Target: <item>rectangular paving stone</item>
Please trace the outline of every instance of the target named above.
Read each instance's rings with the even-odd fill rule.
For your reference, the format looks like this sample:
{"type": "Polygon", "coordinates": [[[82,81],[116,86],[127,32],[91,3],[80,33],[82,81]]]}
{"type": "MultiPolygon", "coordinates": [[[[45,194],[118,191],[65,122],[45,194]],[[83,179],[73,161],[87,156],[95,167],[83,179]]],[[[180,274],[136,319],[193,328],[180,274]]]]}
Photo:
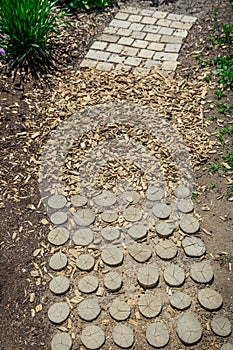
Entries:
{"type": "Polygon", "coordinates": [[[162,69],[169,71],[175,71],[177,66],[177,62],[175,61],[164,61],[162,65],[162,69]]]}
{"type": "Polygon", "coordinates": [[[140,11],[142,12],[140,12],[142,16],[153,16],[155,12],[155,10],[150,9],[152,10],[148,9],[150,10],[144,9],[142,10],[140,11]]]}
{"type": "Polygon", "coordinates": [[[144,67],[148,68],[155,67],[156,67],[156,68],[161,66],[161,62],[157,60],[146,60],[144,67]]]}
{"type": "Polygon", "coordinates": [[[162,26],[167,27],[171,24],[171,20],[164,19],[160,19],[157,21],[157,25],[158,25],[162,26]]]}
{"type": "Polygon", "coordinates": [[[99,62],[96,67],[96,69],[103,71],[111,71],[113,68],[113,64],[106,62],[99,62]]]}
{"type": "Polygon", "coordinates": [[[132,46],[138,48],[146,48],[149,43],[148,41],[136,39],[133,43],[132,46]]]}
{"type": "Polygon", "coordinates": [[[164,50],[165,44],[160,43],[156,42],[152,42],[148,45],[147,49],[148,48],[149,50],[160,51],[164,50]]]}
{"type": "Polygon", "coordinates": [[[140,13],[141,11],[142,10],[132,7],[128,7],[124,9],[121,9],[121,12],[123,12],[131,14],[135,14],[135,15],[140,13]]]}
{"type": "Polygon", "coordinates": [[[164,27],[162,27],[159,31],[158,33],[164,35],[172,35],[174,31],[172,28],[164,27]]]}
{"type": "Polygon", "coordinates": [[[144,16],[141,22],[141,23],[146,24],[152,24],[152,25],[156,23],[157,21],[157,19],[152,17],[149,17],[145,16],[145,18],[144,16]]]}
{"type": "Polygon", "coordinates": [[[129,21],[123,20],[114,19],[110,22],[109,26],[121,28],[129,28],[129,27],[131,23],[129,21]]]}
{"type": "Polygon", "coordinates": [[[128,20],[126,19],[130,16],[128,15],[130,14],[122,12],[118,12],[118,14],[117,12],[114,18],[116,19],[123,20],[128,20]]]}
{"type": "Polygon", "coordinates": [[[110,27],[108,26],[104,28],[103,33],[108,34],[116,34],[116,33],[118,29],[119,28],[114,27],[110,27]]]}
{"type": "Polygon", "coordinates": [[[153,17],[160,19],[166,18],[168,14],[167,12],[157,11],[155,11],[153,15],[153,17]]]}
{"type": "Polygon", "coordinates": [[[95,41],[90,48],[92,49],[103,50],[105,49],[108,44],[107,42],[97,41],[95,41]]]}
{"type": "Polygon", "coordinates": [[[137,23],[141,21],[142,17],[143,16],[137,15],[130,15],[128,19],[130,22],[137,22],[137,23]]]}
{"type": "Polygon", "coordinates": [[[134,57],[138,55],[137,54],[139,50],[135,48],[131,47],[124,47],[122,51],[121,52],[122,55],[130,56],[134,57]]]}
{"type": "Polygon", "coordinates": [[[141,49],[138,54],[137,56],[139,57],[146,58],[152,58],[153,54],[154,56],[154,51],[145,49],[141,49]]]}
{"type": "Polygon", "coordinates": [[[106,49],[106,51],[109,51],[113,53],[120,53],[122,51],[123,47],[123,45],[115,44],[109,44],[109,45],[106,49]]]}
{"type": "Polygon", "coordinates": [[[187,30],[191,28],[192,27],[192,23],[185,23],[178,21],[172,21],[170,25],[170,28],[183,29],[187,30]]]}
{"type": "Polygon", "coordinates": [[[174,52],[178,53],[179,52],[182,45],[180,44],[166,44],[165,51],[168,52],[174,52]]]}
{"type": "Polygon", "coordinates": [[[124,56],[121,56],[117,54],[110,54],[112,55],[108,58],[108,62],[115,63],[123,63],[123,62],[125,58],[124,56]]]}
{"type": "Polygon", "coordinates": [[[183,38],[187,36],[188,32],[186,31],[188,30],[176,29],[173,34],[175,36],[183,37],[183,38]]]}
{"type": "Polygon", "coordinates": [[[111,53],[102,51],[94,50],[90,49],[86,55],[85,58],[93,59],[95,60],[106,61],[107,59],[110,55],[110,54],[111,53]]]}
{"type": "Polygon", "coordinates": [[[133,69],[132,72],[135,75],[142,76],[146,76],[150,74],[151,69],[148,67],[149,68],[143,67],[137,67],[133,69]]]}
{"type": "Polygon", "coordinates": [[[188,16],[184,16],[183,18],[182,16],[182,21],[185,22],[194,23],[197,19],[197,17],[188,16]]]}
{"type": "Polygon", "coordinates": [[[98,62],[95,60],[85,59],[80,63],[80,67],[85,68],[95,68],[98,62]]]}
{"type": "Polygon", "coordinates": [[[117,31],[117,35],[121,36],[125,36],[126,37],[131,35],[132,34],[132,30],[123,28],[119,28],[117,31]]]}
{"type": "Polygon", "coordinates": [[[118,44],[124,45],[128,45],[129,46],[133,43],[134,39],[129,37],[121,37],[119,41],[118,40],[118,44]]]}
{"type": "Polygon", "coordinates": [[[144,27],[144,25],[139,23],[132,23],[129,28],[130,30],[135,31],[142,31],[144,27]]]}
{"type": "Polygon", "coordinates": [[[124,63],[124,64],[132,66],[139,66],[140,62],[141,64],[142,59],[137,57],[127,57],[124,63]]]}
{"type": "Polygon", "coordinates": [[[98,39],[101,41],[103,41],[115,43],[119,40],[119,36],[115,35],[107,34],[102,34],[98,39]]]}
{"type": "Polygon", "coordinates": [[[183,15],[175,14],[168,14],[167,19],[169,20],[176,21],[180,21],[182,19],[183,15]]]}
{"type": "Polygon", "coordinates": [[[158,34],[154,34],[150,33],[146,35],[145,40],[150,41],[159,42],[161,38],[161,35],[158,34]]]}
{"type": "Polygon", "coordinates": [[[154,34],[158,33],[158,32],[161,28],[160,26],[154,25],[145,25],[144,29],[142,30],[145,32],[154,34]]]}
{"type": "Polygon", "coordinates": [[[156,52],[154,56],[153,57],[154,60],[169,61],[176,61],[178,57],[178,54],[174,53],[160,52],[156,52]]]}
{"type": "Polygon", "coordinates": [[[128,72],[130,71],[132,67],[128,65],[120,64],[116,64],[115,69],[117,71],[128,72]]]}
{"type": "Polygon", "coordinates": [[[183,37],[177,37],[179,36],[174,37],[174,36],[163,35],[160,40],[162,44],[163,43],[183,43],[183,37]]]}
{"type": "Polygon", "coordinates": [[[134,31],[131,33],[131,37],[135,39],[144,39],[146,35],[146,33],[138,31],[134,31]]]}

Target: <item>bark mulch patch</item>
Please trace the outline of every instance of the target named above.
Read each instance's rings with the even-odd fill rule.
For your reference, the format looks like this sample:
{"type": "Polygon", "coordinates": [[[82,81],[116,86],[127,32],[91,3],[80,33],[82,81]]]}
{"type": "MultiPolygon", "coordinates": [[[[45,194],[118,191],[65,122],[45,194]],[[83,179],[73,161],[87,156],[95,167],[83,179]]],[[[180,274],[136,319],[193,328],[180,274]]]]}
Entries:
{"type": "MultiPolygon", "coordinates": [[[[211,17],[216,4],[210,1],[195,1],[191,3],[184,1],[178,1],[167,7],[163,4],[160,9],[171,12],[184,13],[200,16],[197,25],[193,27],[181,51],[177,75],[173,80],[158,75],[151,77],[122,76],[116,73],[101,73],[94,71],[79,70],[79,63],[96,36],[111,19],[118,7],[88,13],[80,12],[73,16],[77,19],[77,31],[73,29],[65,30],[58,39],[62,45],[59,54],[63,63],[60,71],[36,88],[30,79],[22,86],[15,84],[2,75],[0,84],[1,162],[1,183],[0,204],[1,238],[0,272],[1,310],[2,317],[0,343],[2,349],[19,350],[49,349],[49,335],[53,332],[47,317],[47,305],[49,298],[47,269],[44,260],[50,256],[50,247],[47,240],[50,224],[40,198],[38,187],[38,169],[43,147],[52,130],[73,113],[88,105],[105,102],[123,100],[151,106],[161,112],[181,133],[190,151],[195,168],[196,195],[195,206],[202,219],[202,225],[206,234],[204,238],[215,272],[215,283],[224,300],[224,307],[228,315],[232,314],[232,274],[230,262],[227,258],[232,246],[232,202],[226,199],[227,191],[232,184],[232,173],[211,174],[208,164],[217,161],[222,162],[223,150],[216,136],[217,122],[209,123],[208,118],[216,114],[214,103],[214,84],[207,86],[202,79],[208,72],[208,68],[201,69],[193,55],[194,51],[203,54],[206,59],[219,55],[222,50],[213,47],[208,39],[211,32],[211,17]],[[204,105],[200,111],[196,109],[202,100],[204,105]],[[214,183],[216,188],[210,189],[209,183],[214,183]]],[[[227,21],[230,13],[228,2],[221,2],[219,18],[227,21]]],[[[148,2],[131,1],[120,5],[149,6],[148,2]]],[[[233,95],[231,91],[221,100],[229,104],[233,95]]],[[[219,344],[210,344],[206,338],[206,348],[220,348],[219,344]]]]}

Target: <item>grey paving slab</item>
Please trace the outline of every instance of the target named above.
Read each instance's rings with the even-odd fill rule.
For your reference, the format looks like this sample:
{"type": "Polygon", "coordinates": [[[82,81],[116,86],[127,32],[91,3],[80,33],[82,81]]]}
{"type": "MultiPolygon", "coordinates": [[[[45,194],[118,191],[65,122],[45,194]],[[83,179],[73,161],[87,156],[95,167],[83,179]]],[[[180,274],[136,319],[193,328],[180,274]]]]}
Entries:
{"type": "Polygon", "coordinates": [[[101,257],[104,263],[110,266],[116,266],[120,265],[123,261],[124,257],[123,252],[120,248],[114,247],[107,247],[102,250],[101,257]]]}
{"type": "Polygon", "coordinates": [[[198,291],[198,300],[202,307],[206,309],[211,311],[219,309],[222,305],[223,301],[223,299],[220,293],[219,293],[215,290],[211,288],[206,288],[198,291]]]}
{"type": "Polygon", "coordinates": [[[66,293],[70,287],[70,279],[65,276],[55,276],[57,277],[53,277],[49,284],[49,288],[53,293],[58,295],[66,293]]]}
{"type": "Polygon", "coordinates": [[[49,261],[49,265],[53,270],[57,270],[57,271],[61,270],[65,268],[68,262],[67,256],[63,253],[62,252],[58,252],[54,254],[53,254],[50,259],[49,261]]]}
{"type": "Polygon", "coordinates": [[[147,328],[146,333],[146,338],[149,344],[156,348],[160,348],[165,346],[168,344],[170,337],[167,327],[161,322],[156,322],[154,323],[153,323],[147,328]]]}
{"type": "Polygon", "coordinates": [[[154,295],[150,294],[143,294],[145,295],[141,295],[138,302],[138,306],[140,313],[144,316],[148,318],[152,318],[158,316],[160,313],[162,309],[162,303],[161,299],[154,295]]]}
{"type": "Polygon", "coordinates": [[[224,337],[226,337],[230,335],[232,330],[231,323],[229,319],[225,317],[221,316],[214,316],[211,322],[211,327],[214,333],[219,336],[224,337]]]}
{"type": "Polygon", "coordinates": [[[82,331],[81,336],[81,340],[84,346],[88,349],[92,350],[96,350],[102,347],[105,342],[106,337],[103,331],[100,327],[93,325],[92,325],[85,327],[82,331]]]}
{"type": "Polygon", "coordinates": [[[130,315],[131,311],[130,307],[126,302],[119,300],[114,300],[109,309],[109,312],[112,318],[118,321],[123,321],[127,319],[130,315]]]}
{"type": "Polygon", "coordinates": [[[124,349],[128,348],[132,346],[134,342],[134,332],[132,327],[127,325],[120,324],[118,325],[117,325],[113,328],[112,335],[113,340],[117,346],[124,349]]]}
{"type": "Polygon", "coordinates": [[[51,350],[70,350],[72,346],[72,339],[70,335],[68,333],[64,332],[57,332],[53,337],[51,343],[51,350]]]}
{"type": "Polygon", "coordinates": [[[190,296],[182,292],[178,291],[177,290],[170,298],[170,302],[173,307],[180,310],[184,310],[190,307],[192,301],[190,296]]]}
{"type": "Polygon", "coordinates": [[[83,319],[84,321],[88,321],[88,322],[92,321],[97,318],[100,314],[101,313],[101,309],[98,302],[94,299],[84,299],[79,303],[77,308],[79,317],[83,319]]]}
{"type": "Polygon", "coordinates": [[[149,264],[139,269],[137,274],[137,278],[138,282],[142,287],[146,289],[155,287],[158,283],[159,279],[159,272],[156,264],[149,264]]]}
{"type": "Polygon", "coordinates": [[[50,321],[56,324],[59,324],[65,321],[68,317],[70,313],[70,309],[67,303],[65,302],[56,302],[49,307],[48,312],[48,317],[50,321]]]}
{"type": "Polygon", "coordinates": [[[191,345],[196,343],[201,339],[202,335],[202,327],[200,322],[195,317],[192,313],[187,312],[181,315],[178,320],[177,327],[177,333],[179,337],[184,344],[191,345]]]}
{"type": "Polygon", "coordinates": [[[62,227],[60,228],[55,228],[50,231],[48,235],[48,241],[52,244],[58,246],[64,245],[68,240],[70,235],[69,231],[66,228],[62,227]]]}

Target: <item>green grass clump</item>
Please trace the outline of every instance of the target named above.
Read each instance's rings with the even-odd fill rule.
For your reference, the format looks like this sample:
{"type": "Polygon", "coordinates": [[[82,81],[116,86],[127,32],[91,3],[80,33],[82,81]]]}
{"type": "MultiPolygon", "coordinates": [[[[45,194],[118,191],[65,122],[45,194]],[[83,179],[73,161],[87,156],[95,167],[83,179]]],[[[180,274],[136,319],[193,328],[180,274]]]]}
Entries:
{"type": "Polygon", "coordinates": [[[65,13],[61,10],[56,9],[55,5],[57,1],[45,0],[0,0],[0,33],[5,36],[4,43],[5,55],[8,65],[8,73],[14,73],[14,78],[18,70],[27,72],[26,74],[31,73],[34,77],[38,77],[38,72],[46,72],[49,68],[54,67],[55,58],[53,54],[53,50],[56,45],[52,36],[60,33],[59,28],[68,23],[65,19],[65,13]]]}

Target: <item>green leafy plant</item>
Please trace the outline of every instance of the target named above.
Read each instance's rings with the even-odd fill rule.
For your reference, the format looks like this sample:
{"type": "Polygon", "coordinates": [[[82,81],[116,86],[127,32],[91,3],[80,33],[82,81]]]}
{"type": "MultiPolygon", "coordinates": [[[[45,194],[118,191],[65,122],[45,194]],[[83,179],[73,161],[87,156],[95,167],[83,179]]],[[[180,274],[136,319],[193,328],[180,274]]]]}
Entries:
{"type": "Polygon", "coordinates": [[[231,186],[227,188],[227,199],[231,198],[232,196],[233,198],[233,186],[231,186]]]}
{"type": "Polygon", "coordinates": [[[223,31],[225,35],[225,42],[231,45],[229,46],[232,46],[233,44],[233,24],[231,23],[227,25],[223,24],[222,25],[223,31]]]}
{"type": "Polygon", "coordinates": [[[211,189],[211,190],[215,188],[216,186],[217,185],[211,182],[209,184],[209,189],[211,189]]]}
{"type": "Polygon", "coordinates": [[[233,153],[229,152],[226,154],[225,160],[228,164],[233,171],[233,153]]]}
{"type": "Polygon", "coordinates": [[[85,9],[88,10],[96,7],[100,7],[99,8],[108,6],[110,4],[111,0],[73,0],[67,4],[69,5],[68,6],[73,9],[77,9],[77,8],[81,9],[85,9]]]}
{"type": "Polygon", "coordinates": [[[217,70],[214,72],[217,77],[218,75],[219,79],[219,83],[222,84],[223,88],[225,89],[229,88],[233,88],[233,58],[229,56],[224,56],[214,60],[217,70]]]}
{"type": "Polygon", "coordinates": [[[217,100],[218,100],[222,98],[224,94],[222,90],[215,90],[215,93],[214,91],[217,100]]]}
{"type": "Polygon", "coordinates": [[[8,73],[14,73],[14,79],[18,70],[27,72],[25,74],[31,73],[34,77],[38,77],[38,71],[45,73],[49,68],[54,67],[55,58],[53,54],[55,43],[53,35],[60,34],[59,27],[69,24],[65,17],[65,12],[55,8],[56,1],[46,0],[0,0],[0,32],[6,36],[4,40],[5,46],[5,52],[8,65],[8,73]]]}
{"type": "Polygon", "coordinates": [[[228,106],[224,103],[216,103],[215,105],[218,109],[219,113],[224,114],[224,115],[233,110],[233,104],[231,104],[228,106]]]}
{"type": "Polygon", "coordinates": [[[213,162],[210,166],[212,173],[216,173],[215,172],[220,170],[222,171],[226,171],[228,170],[224,167],[218,162],[214,163],[213,162]]]}

